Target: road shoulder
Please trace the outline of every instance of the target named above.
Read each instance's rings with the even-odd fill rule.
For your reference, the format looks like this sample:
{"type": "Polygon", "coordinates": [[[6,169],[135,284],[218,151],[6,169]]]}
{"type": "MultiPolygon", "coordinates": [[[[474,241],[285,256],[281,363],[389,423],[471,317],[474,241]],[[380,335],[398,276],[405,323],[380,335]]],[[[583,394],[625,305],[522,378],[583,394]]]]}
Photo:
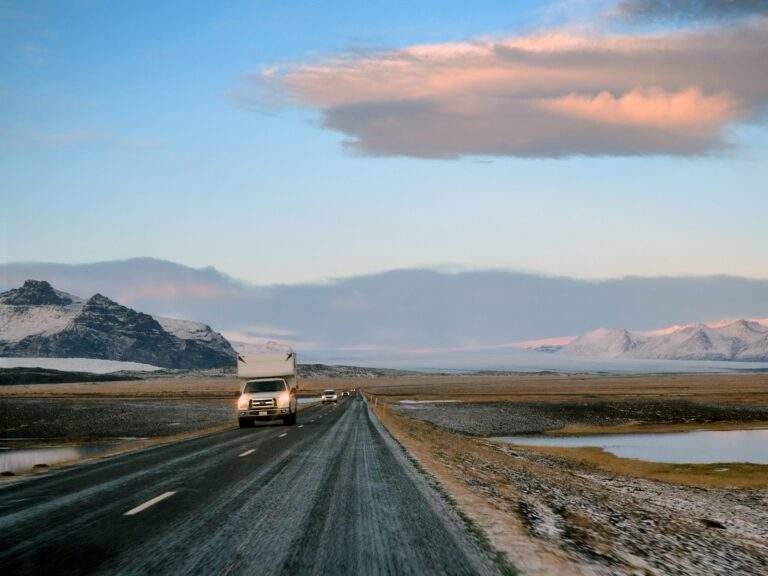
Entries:
{"type": "MultiPolygon", "coordinates": [[[[453,518],[453,524],[470,536],[476,546],[491,558],[500,572],[507,575],[530,574],[550,575],[556,573],[565,576],[576,573],[565,570],[554,572],[550,569],[538,572],[520,571],[517,560],[522,560],[526,557],[518,554],[519,550],[516,546],[521,541],[509,538],[511,526],[499,521],[504,518],[494,514],[492,508],[482,499],[475,497],[441,469],[439,462],[429,456],[429,452],[410,435],[406,433],[401,425],[393,420],[383,406],[368,404],[371,419],[380,431],[382,438],[389,443],[392,451],[402,462],[405,469],[412,471],[415,482],[425,487],[425,494],[434,506],[453,518]]],[[[547,563],[548,567],[557,566],[557,563],[547,563]]]]}

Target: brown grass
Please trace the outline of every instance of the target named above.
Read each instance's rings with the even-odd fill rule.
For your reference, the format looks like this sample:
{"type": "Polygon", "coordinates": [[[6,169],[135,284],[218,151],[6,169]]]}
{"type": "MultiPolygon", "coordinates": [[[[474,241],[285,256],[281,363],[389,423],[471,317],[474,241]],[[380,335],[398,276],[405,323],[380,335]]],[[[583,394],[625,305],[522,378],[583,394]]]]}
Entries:
{"type": "Polygon", "coordinates": [[[642,399],[674,399],[732,404],[768,404],[768,373],[753,374],[685,374],[663,375],[534,375],[482,376],[432,376],[397,378],[379,378],[358,383],[367,391],[394,402],[403,399],[433,400],[438,399],[454,399],[467,402],[526,401],[560,402],[564,401],[642,399]]]}
{"type": "MultiPolygon", "coordinates": [[[[0,398],[27,397],[53,397],[64,398],[68,397],[166,399],[191,398],[200,399],[229,399],[238,395],[240,383],[236,378],[198,378],[183,377],[179,378],[156,378],[144,380],[130,381],[84,383],[39,384],[0,386],[0,398]]],[[[354,385],[345,379],[299,379],[299,396],[309,396],[318,395],[324,388],[347,389],[354,385]]]]}
{"type": "Polygon", "coordinates": [[[632,423],[610,426],[584,425],[571,425],[555,430],[545,431],[544,434],[550,436],[574,436],[613,434],[662,433],[685,432],[699,430],[717,430],[721,431],[753,429],[768,429],[768,422],[762,421],[749,422],[739,421],[732,422],[722,421],[720,422],[695,423],[656,424],[650,423],[632,423]]]}
{"type": "Polygon", "coordinates": [[[515,451],[525,450],[560,457],[581,464],[587,468],[595,469],[617,475],[654,480],[701,488],[761,488],[768,487],[768,465],[737,463],[695,464],[673,464],[649,462],[638,460],[621,458],[595,447],[570,448],[552,447],[514,446],[515,451]]]}
{"type": "MultiPolygon", "coordinates": [[[[417,376],[384,378],[316,378],[299,380],[300,395],[314,395],[326,388],[343,389],[360,388],[390,401],[405,399],[454,399],[467,402],[530,401],[557,402],[579,400],[674,399],[735,404],[768,404],[768,374],[700,374],[611,376],[597,375],[548,375],[521,374],[504,376],[486,375],[417,376]]],[[[237,394],[239,384],[236,378],[201,378],[180,377],[121,382],[19,385],[0,387],[0,397],[41,397],[94,396],[136,398],[180,397],[185,398],[230,398],[237,394]]]]}

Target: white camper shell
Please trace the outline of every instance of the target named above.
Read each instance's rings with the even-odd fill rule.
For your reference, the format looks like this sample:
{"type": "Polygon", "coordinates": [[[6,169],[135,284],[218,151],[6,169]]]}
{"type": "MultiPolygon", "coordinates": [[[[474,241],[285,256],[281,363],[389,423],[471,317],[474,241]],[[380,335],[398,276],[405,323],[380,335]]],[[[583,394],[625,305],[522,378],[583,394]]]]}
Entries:
{"type": "Polygon", "coordinates": [[[297,420],[297,397],[298,383],[295,352],[291,350],[271,351],[245,356],[238,356],[238,378],[240,382],[240,395],[238,401],[238,419],[240,427],[250,427],[258,420],[273,420],[282,419],[285,425],[294,425],[297,420]]]}

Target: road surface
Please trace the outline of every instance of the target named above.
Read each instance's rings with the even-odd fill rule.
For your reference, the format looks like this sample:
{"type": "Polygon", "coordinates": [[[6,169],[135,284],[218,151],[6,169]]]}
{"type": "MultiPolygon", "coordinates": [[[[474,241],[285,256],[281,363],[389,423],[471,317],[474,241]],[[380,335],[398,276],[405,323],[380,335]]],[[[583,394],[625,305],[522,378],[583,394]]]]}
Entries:
{"type": "Polygon", "coordinates": [[[83,465],[0,488],[0,574],[413,574],[495,574],[498,566],[467,532],[453,510],[432,490],[370,413],[362,398],[352,398],[335,405],[315,406],[300,413],[298,426],[267,425],[229,431],[83,465]]]}

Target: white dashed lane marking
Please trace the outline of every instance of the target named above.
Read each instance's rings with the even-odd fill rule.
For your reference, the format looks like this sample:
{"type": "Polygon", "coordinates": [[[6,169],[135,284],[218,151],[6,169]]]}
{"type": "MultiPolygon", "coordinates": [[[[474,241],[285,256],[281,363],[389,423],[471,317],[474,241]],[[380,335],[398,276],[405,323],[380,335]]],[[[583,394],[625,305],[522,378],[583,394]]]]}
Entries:
{"type": "Polygon", "coordinates": [[[279,439],[280,438],[287,436],[287,433],[282,433],[284,434],[279,435],[279,439]]]}
{"type": "Polygon", "coordinates": [[[252,449],[248,450],[239,455],[239,457],[242,457],[247,456],[255,452],[255,449],[252,449]]]}
{"type": "Polygon", "coordinates": [[[149,500],[138,506],[124,513],[125,516],[131,516],[139,513],[156,504],[161,501],[166,499],[172,496],[177,492],[174,491],[169,491],[149,500]]]}

